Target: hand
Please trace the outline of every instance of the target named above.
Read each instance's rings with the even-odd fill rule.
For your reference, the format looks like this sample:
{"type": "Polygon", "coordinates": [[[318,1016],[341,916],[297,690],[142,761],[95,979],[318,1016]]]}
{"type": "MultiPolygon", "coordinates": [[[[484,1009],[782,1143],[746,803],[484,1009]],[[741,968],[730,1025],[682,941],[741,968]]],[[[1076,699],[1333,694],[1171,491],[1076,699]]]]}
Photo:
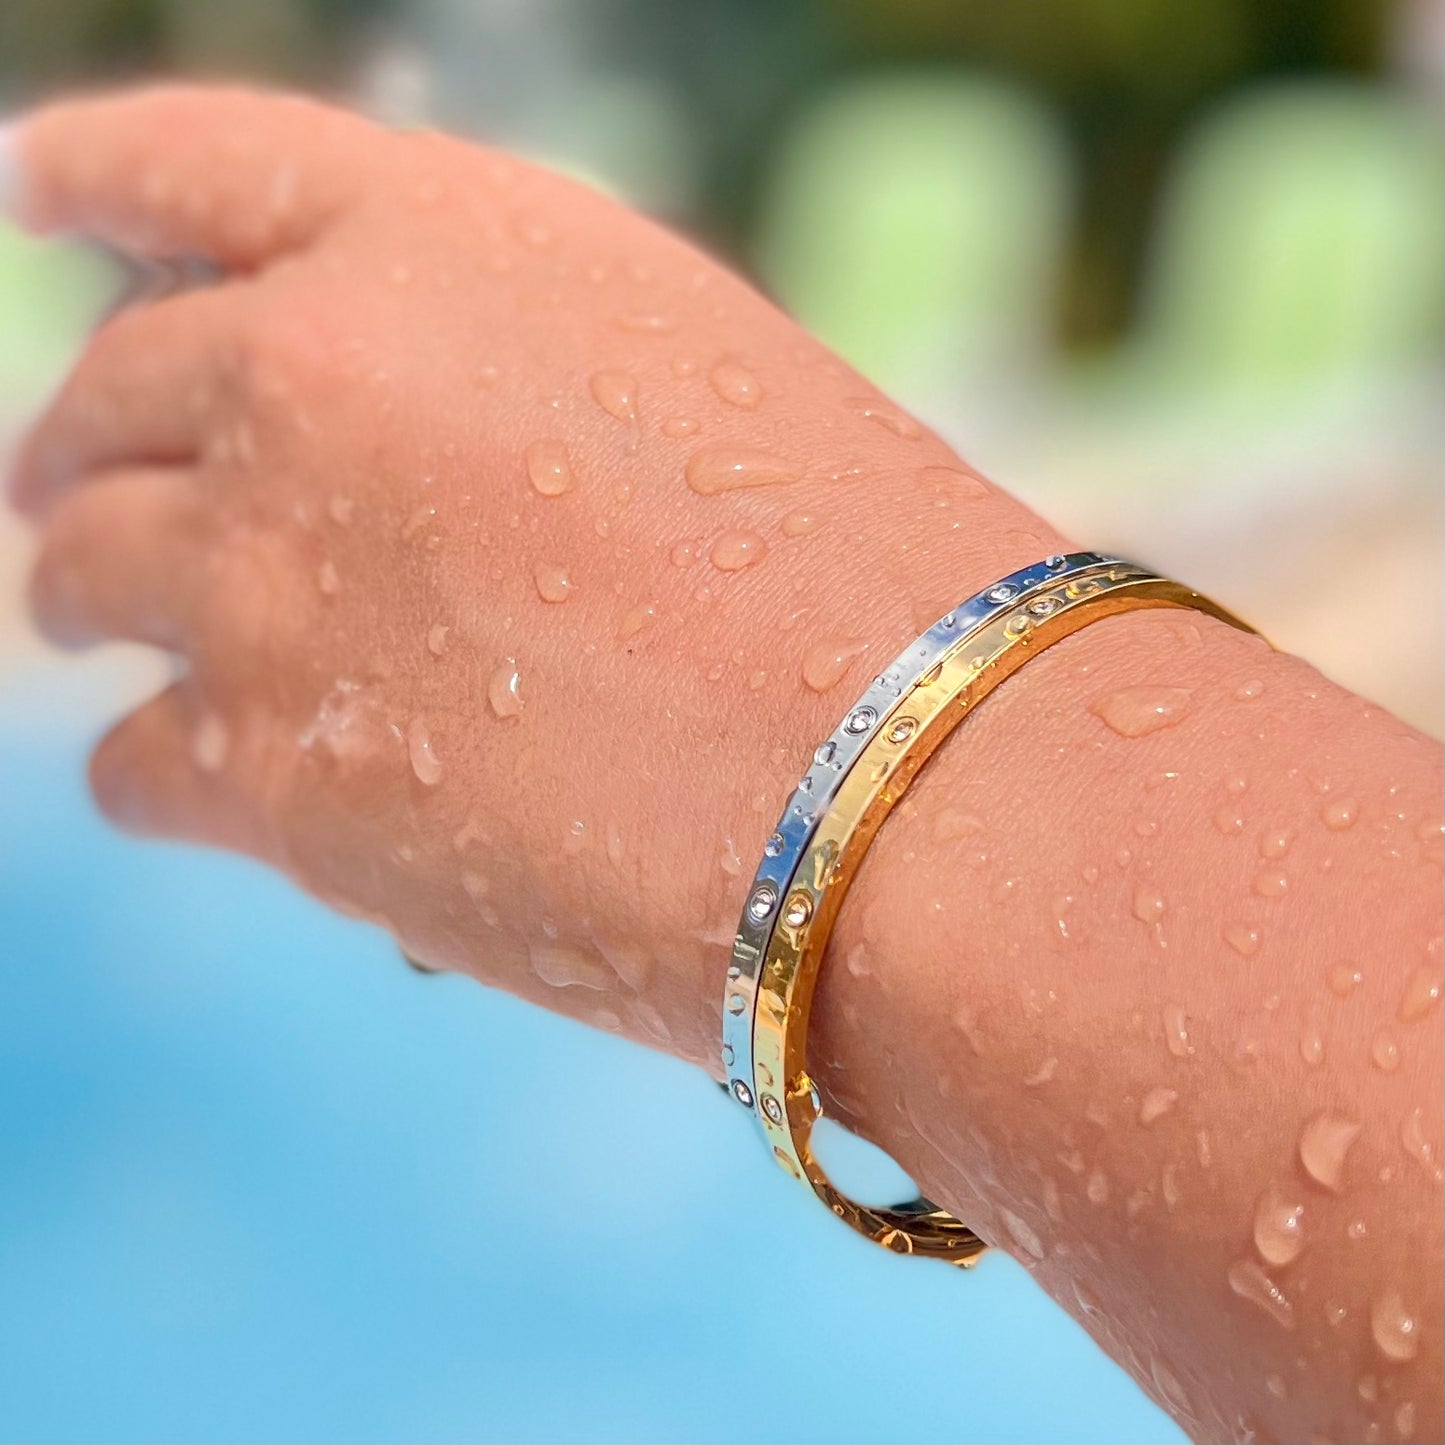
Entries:
{"type": "Polygon", "coordinates": [[[905,640],[986,579],[1052,551],[1061,539],[999,493],[746,286],[671,235],[585,188],[493,152],[435,135],[398,135],[313,103],[227,91],[165,90],[50,107],[21,126],[22,218],[38,230],[79,229],[132,252],[213,259],[224,279],[120,314],[104,326],[21,453],[11,490],[43,534],[32,594],[39,625],[61,643],[131,638],[184,655],[185,677],[118,725],[95,751],[92,782],[103,809],[126,827],[240,849],[275,864],[328,902],[383,923],[427,967],[466,971],[604,1027],[623,1029],[712,1066],[721,982],[738,908],[761,846],[812,745],[905,640]]]}

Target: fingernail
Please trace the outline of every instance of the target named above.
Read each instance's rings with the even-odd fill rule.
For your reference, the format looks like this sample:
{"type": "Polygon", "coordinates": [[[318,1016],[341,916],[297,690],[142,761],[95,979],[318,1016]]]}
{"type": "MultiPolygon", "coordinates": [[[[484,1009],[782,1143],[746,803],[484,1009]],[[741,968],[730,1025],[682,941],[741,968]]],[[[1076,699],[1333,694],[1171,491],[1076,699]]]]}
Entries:
{"type": "Polygon", "coordinates": [[[18,213],[20,185],[19,138],[19,123],[12,122],[7,124],[0,124],[0,218],[15,219],[18,213]]]}

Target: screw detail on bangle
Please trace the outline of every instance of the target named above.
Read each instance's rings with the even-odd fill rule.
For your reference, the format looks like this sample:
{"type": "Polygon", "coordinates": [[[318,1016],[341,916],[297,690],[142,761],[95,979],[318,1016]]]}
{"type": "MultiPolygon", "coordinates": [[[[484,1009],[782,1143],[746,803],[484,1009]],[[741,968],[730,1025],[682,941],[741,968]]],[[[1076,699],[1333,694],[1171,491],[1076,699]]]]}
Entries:
{"type": "Polygon", "coordinates": [[[821,1110],[818,1092],[805,1067],[809,1014],[827,939],[867,846],[927,758],[988,694],[1034,655],[1099,618],[1141,608],[1182,608],[1209,614],[1244,631],[1253,630],[1213,603],[1182,585],[1121,559],[1085,552],[1053,556],[991,584],[934,624],[880,674],[816,751],[770,838],[742,909],[724,998],[723,1059],[732,1096],[753,1113],[780,1167],[807,1184],[838,1218],[892,1251],[937,1257],[967,1267],[985,1245],[965,1224],[924,1198],[881,1209],[857,1204],[834,1188],[812,1153],[809,1136],[821,1110]]]}

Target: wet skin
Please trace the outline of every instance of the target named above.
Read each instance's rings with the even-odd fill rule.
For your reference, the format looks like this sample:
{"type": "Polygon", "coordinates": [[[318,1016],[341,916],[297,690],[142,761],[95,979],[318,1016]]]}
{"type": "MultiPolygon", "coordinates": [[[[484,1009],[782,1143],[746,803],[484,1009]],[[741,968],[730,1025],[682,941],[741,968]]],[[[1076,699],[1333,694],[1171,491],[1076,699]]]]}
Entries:
{"type": "MultiPolygon", "coordinates": [[[[738,280],[678,239],[584,187],[440,135],[395,135],[310,103],[224,91],[167,90],[49,107],[18,130],[20,218],[38,231],[81,230],[138,253],[213,257],[225,281],[118,315],[101,330],[15,463],[11,495],[40,533],[32,600],[40,626],[68,646],[123,636],[181,653],[189,671],[105,738],[91,766],[99,804],[124,827],[252,852],[339,908],[380,921],[427,967],[457,970],[717,1070],[721,981],[747,878],[795,776],[879,664],[964,595],[1067,544],[738,280]]],[[[1103,621],[1045,653],[998,691],[936,755],[872,848],[835,933],[815,1015],[812,1056],[834,1112],[892,1151],[927,1191],[1016,1256],[1198,1438],[1438,1439],[1441,1428],[1441,757],[1438,745],[1260,642],[1202,618],[1148,613],[1103,621]]]]}

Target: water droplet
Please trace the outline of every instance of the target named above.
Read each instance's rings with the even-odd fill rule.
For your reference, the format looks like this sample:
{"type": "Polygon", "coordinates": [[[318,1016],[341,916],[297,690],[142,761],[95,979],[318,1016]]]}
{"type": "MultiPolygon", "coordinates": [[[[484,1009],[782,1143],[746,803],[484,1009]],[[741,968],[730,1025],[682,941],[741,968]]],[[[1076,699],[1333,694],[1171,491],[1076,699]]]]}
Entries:
{"type": "Polygon", "coordinates": [[[802,678],[807,687],[816,693],[825,693],[840,682],[854,660],[864,653],[869,645],[866,641],[848,638],[832,638],[816,644],[804,654],[801,670],[802,678]]]}
{"type": "Polygon", "coordinates": [[[418,716],[409,721],[406,731],[406,742],[412,770],[419,781],[430,786],[439,782],[443,774],[444,768],[435,751],[425,719],[418,716]]]}
{"type": "Polygon", "coordinates": [[[1400,1056],[1397,1042],[1388,1030],[1382,1029],[1375,1034],[1371,1048],[1371,1058],[1375,1067],[1386,1073],[1393,1073],[1399,1068],[1400,1056]]]}
{"type": "Polygon", "coordinates": [[[1291,830],[1281,828],[1269,829],[1261,835],[1258,842],[1258,851],[1261,857],[1267,859],[1277,859],[1284,856],[1288,851],[1292,840],[1291,830]]]}
{"type": "Polygon", "coordinates": [[[586,826],[584,820],[578,819],[571,821],[564,830],[562,847],[564,855],[575,856],[582,852],[586,844],[586,826]]]}
{"type": "Polygon", "coordinates": [[[354,516],[356,504],[352,498],[339,494],[332,496],[328,504],[328,512],[332,520],[339,525],[348,525],[354,516]]]}
{"type": "Polygon", "coordinates": [[[1076,1279],[1072,1283],[1073,1290],[1080,1312],[1085,1318],[1103,1319],[1103,1310],[1097,1299],[1089,1289],[1076,1279]]]}
{"type": "Polygon", "coordinates": [[[656,604],[647,603],[634,606],[625,612],[618,626],[617,637],[619,641],[628,641],[635,637],[654,623],[657,616],[656,604]]]}
{"type": "Polygon", "coordinates": [[[1327,802],[1321,810],[1320,817],[1327,828],[1336,831],[1343,831],[1353,826],[1358,816],[1358,805],[1354,799],[1348,797],[1327,802]]]}
{"type": "Polygon", "coordinates": [[[562,941],[546,940],[528,945],[532,971],[544,983],[554,988],[577,987],[600,991],[611,988],[615,976],[610,968],[579,947],[562,941]]]}
{"type": "Polygon", "coordinates": [[[1235,952],[1244,957],[1252,956],[1257,950],[1261,939],[1260,928],[1241,923],[1229,923],[1221,930],[1223,939],[1235,952]]]}
{"type": "Polygon", "coordinates": [[[562,441],[544,440],[529,445],[524,454],[525,466],[532,485],[539,494],[550,497],[558,496],[568,491],[573,486],[573,476],[569,454],[562,441]]]}
{"type": "Polygon", "coordinates": [[[763,396],[762,389],[754,375],[736,361],[725,360],[718,363],[712,370],[709,377],[712,387],[720,398],[732,405],[746,409],[756,408],[763,396]]]}
{"type": "Polygon", "coordinates": [[[1384,1292],[1376,1298],[1371,1307],[1371,1332],[1376,1346],[1387,1359],[1400,1363],[1415,1359],[1419,1347],[1418,1322],[1398,1291],[1392,1289],[1384,1292]]]}
{"type": "Polygon", "coordinates": [[[1407,979],[1397,1009],[1397,1017],[1401,1022],[1410,1023],[1425,1017],[1440,1001],[1445,980],[1445,974],[1439,966],[1426,963],[1414,969],[1407,979]]]}
{"type": "Polygon", "coordinates": [[[199,717],[191,739],[191,754],[194,765],[203,773],[216,774],[224,767],[229,752],[230,740],[229,730],[221,717],[214,712],[206,711],[199,717]]]}
{"type": "Polygon", "coordinates": [[[713,495],[732,490],[777,485],[794,481],[803,475],[803,468],[767,452],[739,445],[726,444],[700,448],[689,457],[685,471],[688,485],[700,495],[713,495]]]}
{"type": "Polygon", "coordinates": [[[998,1212],[1008,1234],[1015,1244],[1027,1255],[1036,1261],[1044,1258],[1045,1251],[1040,1237],[1023,1218],[1005,1206],[999,1205],[998,1212]]]}
{"type": "Polygon", "coordinates": [[[1141,685],[1121,689],[1097,700],[1090,710],[1118,735],[1132,738],[1177,725],[1188,711],[1193,691],[1185,688],[1141,685]]]}
{"type": "Polygon", "coordinates": [[[1086,1195],[1089,1201],[1096,1205],[1101,1205],[1108,1201],[1109,1189],[1107,1177],[1097,1166],[1090,1171],[1086,1184],[1086,1195]]]}
{"type": "Polygon", "coordinates": [[[739,530],[732,530],[721,533],[714,543],[710,553],[710,559],[715,567],[727,573],[744,569],[761,559],[766,553],[767,547],[763,538],[755,532],[739,530]]]}
{"type": "Polygon", "coordinates": [[[594,400],[605,411],[616,419],[630,423],[636,420],[637,387],[632,376],[624,372],[604,370],[594,373],[589,379],[589,389],[594,400]]]}
{"type": "Polygon", "coordinates": [[[1032,1072],[1024,1077],[1023,1082],[1026,1087],[1033,1088],[1041,1086],[1051,1081],[1055,1076],[1058,1066],[1058,1059],[1052,1056],[1047,1058],[1032,1072]]]}
{"type": "Polygon", "coordinates": [[[743,863],[735,844],[731,838],[725,838],[720,857],[720,867],[724,874],[731,877],[739,876],[742,871],[743,863]]]}
{"type": "Polygon", "coordinates": [[[1437,1182],[1441,1181],[1441,1170],[1437,1162],[1435,1150],[1425,1135],[1423,1111],[1417,1107],[1407,1114],[1401,1125],[1400,1142],[1405,1152],[1421,1166],[1429,1176],[1437,1182]]]}
{"type": "Polygon", "coordinates": [[[335,566],[329,559],[323,561],[318,568],[317,577],[317,585],[322,594],[328,596],[335,596],[340,590],[340,578],[335,566]]]}
{"type": "Polygon", "coordinates": [[[1285,1194],[1278,1185],[1271,1185],[1257,1200],[1254,1217],[1253,1238],[1261,1258],[1270,1265],[1283,1266],[1293,1262],[1304,1249],[1303,1221],[1304,1204],[1285,1194]]]}
{"type": "Polygon", "coordinates": [[[1180,1198],[1180,1192],[1178,1180],[1179,1166],[1172,1162],[1163,1166],[1161,1173],[1161,1193],[1167,1206],[1172,1209],[1180,1198]]]}
{"type": "Polygon", "coordinates": [[[1165,1086],[1157,1086],[1148,1090],[1141,1099],[1138,1114],[1139,1123],[1146,1126],[1151,1124],[1171,1110],[1177,1101],[1178,1092],[1165,1086]]]}
{"type": "Polygon", "coordinates": [[[1277,1399],[1284,1400],[1287,1395],[1287,1387],[1284,1378],[1276,1373],[1271,1373],[1266,1376],[1265,1382],[1267,1391],[1277,1399]]]}
{"type": "Polygon", "coordinates": [[[1338,962],[1330,967],[1326,976],[1327,986],[1334,995],[1342,999],[1350,997],[1363,980],[1362,972],[1354,965],[1344,962],[1338,962]]]}
{"type": "Polygon", "coordinates": [[[1192,1416],[1192,1406],[1180,1382],[1161,1357],[1155,1356],[1151,1361],[1151,1375],[1159,1394],[1169,1409],[1182,1416],[1192,1416]]]}
{"type": "Polygon", "coordinates": [[[811,534],[821,526],[821,518],[814,512],[799,510],[787,513],[781,520],[780,529],[785,537],[795,538],[811,534]]]}
{"type": "Polygon", "coordinates": [[[1282,896],[1289,890],[1289,875],[1280,869],[1265,869],[1257,873],[1252,880],[1252,890],[1258,897],[1273,898],[1282,896]]]}
{"type": "Polygon", "coordinates": [[[1242,811],[1237,806],[1230,804],[1224,804],[1217,809],[1213,816],[1213,823],[1217,831],[1226,836],[1234,836],[1243,832],[1245,825],[1245,818],[1242,811]]]}
{"type": "Polygon", "coordinates": [[[507,719],[519,716],[523,709],[523,700],[520,694],[520,672],[515,658],[509,657],[491,673],[488,683],[488,700],[492,711],[499,718],[507,719]]]}
{"type": "Polygon", "coordinates": [[[535,586],[540,597],[543,601],[554,604],[565,602],[570,594],[572,587],[570,578],[565,568],[558,564],[545,562],[537,565],[534,574],[535,586]]]}
{"type": "Polygon", "coordinates": [[[665,314],[653,312],[628,312],[617,316],[616,323],[620,330],[636,334],[668,335],[675,331],[677,323],[673,317],[665,314]]]}
{"type": "Polygon", "coordinates": [[[1227,1272],[1228,1283],[1235,1294],[1259,1307],[1285,1329],[1292,1329],[1294,1325],[1293,1306],[1274,1281],[1252,1260],[1242,1259],[1232,1263],[1227,1272]]]}
{"type": "Polygon", "coordinates": [[[1299,1046],[1299,1051],[1302,1061],[1308,1065],[1315,1066],[1322,1062],[1324,1054],[1323,1039],[1317,1030],[1308,1030],[1301,1035],[1299,1046]]]}
{"type": "Polygon", "coordinates": [[[674,417],[663,420],[660,428],[664,436],[674,439],[680,439],[695,435],[701,426],[696,419],[688,417],[674,417]]]}
{"type": "Polygon", "coordinates": [[[1412,1401],[1403,1401],[1396,1408],[1394,1414],[1395,1427],[1402,1440],[1408,1440],[1413,1436],[1416,1426],[1416,1407],[1412,1401]]]}
{"type": "Polygon", "coordinates": [[[1257,700],[1263,693],[1265,689],[1263,682],[1257,679],[1252,679],[1235,690],[1234,696],[1236,700],[1245,701],[1257,700]]]}
{"type": "Polygon", "coordinates": [[[922,429],[916,421],[897,408],[886,402],[869,398],[845,400],[844,406],[883,427],[897,436],[907,439],[916,439],[922,435],[922,429]]]}
{"type": "Polygon", "coordinates": [[[1158,923],[1163,917],[1166,910],[1166,901],[1158,891],[1145,885],[1136,885],[1133,896],[1132,909],[1134,917],[1140,921],[1149,924],[1158,923]]]}
{"type": "Polygon", "coordinates": [[[1346,1155],[1360,1132],[1361,1125],[1345,1117],[1325,1110],[1312,1116],[1303,1126],[1298,1143],[1299,1157],[1304,1168],[1311,1178],[1329,1190],[1337,1193],[1341,1189],[1346,1155]]]}
{"type": "Polygon", "coordinates": [[[1181,1005],[1171,1003],[1164,1006],[1162,1014],[1165,1040],[1169,1053],[1177,1058],[1184,1058],[1192,1055],[1194,1051],[1190,1038],[1185,1010],[1181,1005]]]}

